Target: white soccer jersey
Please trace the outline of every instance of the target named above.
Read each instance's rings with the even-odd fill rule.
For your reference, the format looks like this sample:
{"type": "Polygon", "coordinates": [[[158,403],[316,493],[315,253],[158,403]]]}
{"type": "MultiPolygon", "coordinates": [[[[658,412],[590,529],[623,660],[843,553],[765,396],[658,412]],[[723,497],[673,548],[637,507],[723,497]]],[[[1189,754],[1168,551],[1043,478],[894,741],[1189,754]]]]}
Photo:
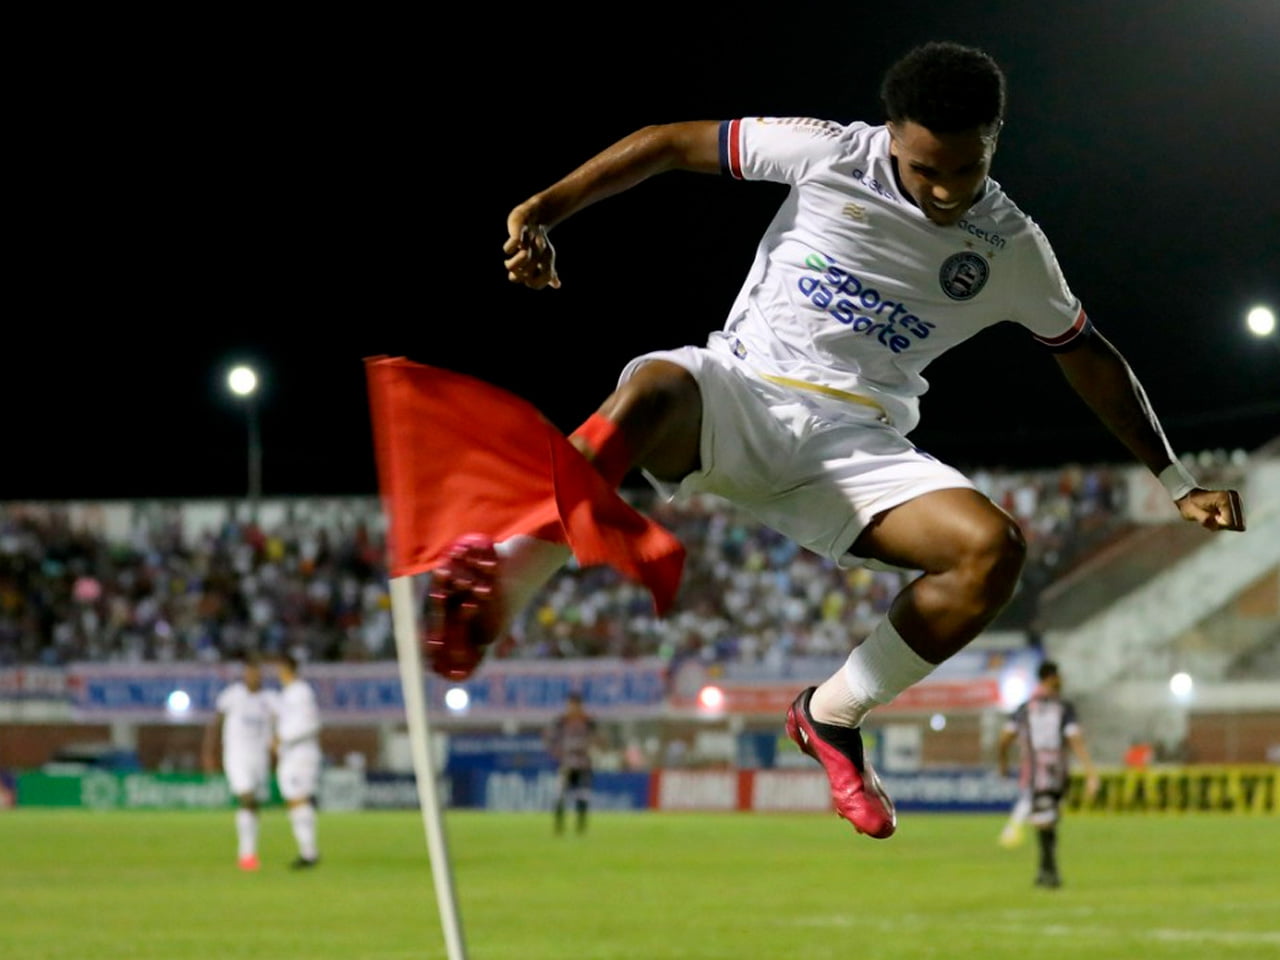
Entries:
{"type": "Polygon", "coordinates": [[[275,707],[277,717],[276,733],[282,749],[311,740],[315,741],[321,726],[318,704],[313,688],[303,680],[295,679],[283,688],[276,698],[275,707]]]}
{"type": "Polygon", "coordinates": [[[313,688],[303,680],[295,679],[284,687],[273,701],[276,715],[276,734],[279,740],[277,772],[278,786],[285,800],[295,800],[313,797],[317,792],[322,760],[318,737],[321,723],[317,700],[313,688]]]}
{"type": "Polygon", "coordinates": [[[225,688],[218,694],[215,705],[218,712],[223,715],[222,734],[224,762],[235,762],[243,758],[266,757],[269,751],[271,731],[271,711],[269,694],[266,690],[250,691],[244,683],[238,681],[225,688]]]}
{"type": "Polygon", "coordinates": [[[759,244],[753,263],[722,330],[711,336],[761,374],[829,394],[838,391],[878,402],[893,426],[905,435],[919,423],[919,398],[929,387],[922,373],[930,361],[985,328],[1004,321],[1021,324],[1046,345],[1060,349],[1089,329],[1089,320],[1064,278],[1044,233],[989,177],[981,196],[956,226],[936,226],[899,190],[892,167],[889,129],[860,122],[845,125],[809,118],[748,118],[722,122],[720,132],[721,167],[735,178],[785,183],[792,187],[759,244]]]}

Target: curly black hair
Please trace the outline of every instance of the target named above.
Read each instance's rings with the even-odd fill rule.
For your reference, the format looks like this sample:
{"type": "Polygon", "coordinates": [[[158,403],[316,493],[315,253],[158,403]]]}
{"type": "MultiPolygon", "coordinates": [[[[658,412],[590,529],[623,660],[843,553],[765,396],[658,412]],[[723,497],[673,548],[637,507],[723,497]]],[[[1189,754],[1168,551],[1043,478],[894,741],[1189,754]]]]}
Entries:
{"type": "Polygon", "coordinates": [[[952,42],[934,41],[914,48],[889,68],[884,77],[880,93],[889,120],[897,123],[912,121],[935,133],[951,133],[998,125],[1003,119],[1005,107],[1005,80],[1003,72],[994,59],[981,50],[952,42]]]}

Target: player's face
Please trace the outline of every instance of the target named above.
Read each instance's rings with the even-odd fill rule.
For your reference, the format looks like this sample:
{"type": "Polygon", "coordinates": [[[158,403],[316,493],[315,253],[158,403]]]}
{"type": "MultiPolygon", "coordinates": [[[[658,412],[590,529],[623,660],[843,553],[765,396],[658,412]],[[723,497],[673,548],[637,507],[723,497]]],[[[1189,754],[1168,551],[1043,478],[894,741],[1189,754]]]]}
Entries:
{"type": "Polygon", "coordinates": [[[900,184],[929,220],[938,225],[947,226],[957,223],[975,200],[988,174],[996,143],[995,132],[984,127],[957,133],[937,134],[912,121],[890,124],[891,150],[900,184]]]}
{"type": "Polygon", "coordinates": [[[252,691],[256,691],[261,688],[262,684],[261,669],[257,666],[247,666],[244,671],[243,677],[246,687],[252,691]]]}

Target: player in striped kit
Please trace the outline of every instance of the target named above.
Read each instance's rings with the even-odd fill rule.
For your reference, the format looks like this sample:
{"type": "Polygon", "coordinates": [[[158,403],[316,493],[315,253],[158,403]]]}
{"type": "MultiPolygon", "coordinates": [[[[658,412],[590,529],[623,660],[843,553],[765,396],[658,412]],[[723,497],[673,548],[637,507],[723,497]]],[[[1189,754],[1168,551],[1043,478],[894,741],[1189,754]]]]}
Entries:
{"type": "Polygon", "coordinates": [[[575,810],[575,828],[578,835],[586,832],[592,783],[593,764],[592,753],[597,741],[597,722],[584,708],[582,694],[572,691],[566,698],[566,708],[550,725],[546,733],[547,748],[557,765],[559,776],[559,790],[554,809],[554,830],[557,835],[563,834],[566,806],[571,803],[575,810]]]}
{"type": "MultiPolygon", "coordinates": [[[[1004,121],[1005,79],[999,65],[981,51],[947,42],[915,48],[889,69],[881,90],[887,121],[839,123],[807,117],[761,117],[654,124],[628,135],[512,209],[504,249],[509,280],[536,290],[561,286],[550,230],[590,205],[675,169],[788,186],[725,320],[704,344],[644,354],[624,367],[615,391],[569,438],[595,470],[615,488],[636,467],[668,498],[711,492],[844,569],[871,562],[918,572],[883,619],[831,677],[800,692],[786,715],[787,734],[826,769],[836,810],[862,834],[885,839],[897,829],[894,807],[863,753],[859,727],[868,712],[918,682],[983,631],[1013,595],[1023,565],[1026,543],[1016,522],[957,471],[912,444],[928,363],[998,322],[1016,323],[1053,356],[1069,384],[1117,438],[1161,481],[1183,518],[1212,530],[1244,530],[1242,509],[1235,491],[1207,489],[1178,461],[1132,368],[1092,321],[1066,281],[1045,234],[989,174],[1004,121]]],[[[571,556],[555,522],[490,544],[463,536],[432,579],[436,649],[484,647],[571,556]]],[[[442,523],[465,517],[483,535],[483,511],[445,503],[442,523]]],[[[661,252],[641,254],[640,276],[665,279],[673,265],[656,262],[661,252]]],[[[444,449],[432,455],[466,466],[444,449]]]]}
{"type": "Polygon", "coordinates": [[[1086,795],[1091,798],[1098,789],[1098,778],[1078,720],[1075,704],[1062,698],[1062,678],[1056,662],[1044,661],[1038,669],[1039,684],[1028,700],[1017,708],[1009,718],[998,742],[999,768],[1002,776],[1008,776],[1012,749],[1016,743],[1019,760],[1019,796],[1002,836],[1007,846],[1025,822],[1036,828],[1039,842],[1039,868],[1036,885],[1057,889],[1062,883],[1057,862],[1057,827],[1060,817],[1060,804],[1068,785],[1070,760],[1073,753],[1082,766],[1086,779],[1086,795]]]}

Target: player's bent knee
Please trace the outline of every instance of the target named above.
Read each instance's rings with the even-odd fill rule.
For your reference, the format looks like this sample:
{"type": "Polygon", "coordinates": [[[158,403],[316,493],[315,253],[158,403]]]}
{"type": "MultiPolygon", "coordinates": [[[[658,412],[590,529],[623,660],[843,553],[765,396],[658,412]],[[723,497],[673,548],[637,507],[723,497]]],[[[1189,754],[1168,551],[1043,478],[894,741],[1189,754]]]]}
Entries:
{"type": "Polygon", "coordinates": [[[964,547],[961,565],[977,593],[989,604],[1001,605],[1012,596],[1025,562],[1027,547],[1021,528],[1012,519],[1000,514],[993,514],[971,528],[964,547]]]}
{"type": "Polygon", "coordinates": [[[606,402],[599,412],[621,426],[639,465],[665,480],[677,480],[698,467],[702,416],[701,391],[694,376],[682,366],[665,360],[652,360],[643,364],[606,402]]]}
{"type": "Polygon", "coordinates": [[[701,396],[697,381],[686,368],[666,360],[650,360],[639,367],[631,377],[619,387],[615,396],[620,415],[627,418],[637,417],[652,421],[686,417],[700,414],[701,396]]]}

